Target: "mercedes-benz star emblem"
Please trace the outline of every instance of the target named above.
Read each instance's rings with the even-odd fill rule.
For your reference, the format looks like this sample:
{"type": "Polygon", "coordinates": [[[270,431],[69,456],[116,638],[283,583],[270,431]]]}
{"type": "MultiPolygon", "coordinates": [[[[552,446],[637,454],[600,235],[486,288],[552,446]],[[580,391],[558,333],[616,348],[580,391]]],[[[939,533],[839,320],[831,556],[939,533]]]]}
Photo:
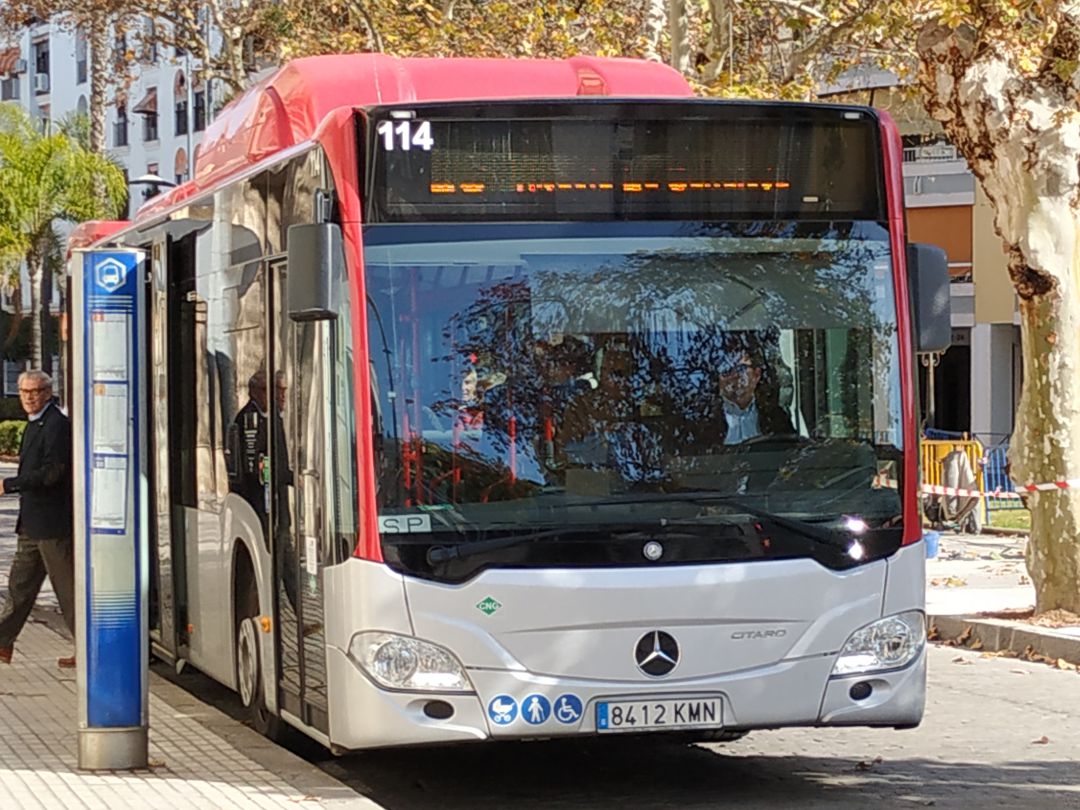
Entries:
{"type": "Polygon", "coordinates": [[[657,561],[663,554],[663,546],[658,542],[654,540],[646,543],[643,548],[643,554],[645,558],[651,561],[657,561]]]}
{"type": "Polygon", "coordinates": [[[679,648],[675,639],[668,633],[661,631],[651,631],[643,636],[637,643],[635,651],[635,658],[638,668],[644,673],[653,677],[662,677],[670,673],[677,665],[679,658],[679,648]]]}

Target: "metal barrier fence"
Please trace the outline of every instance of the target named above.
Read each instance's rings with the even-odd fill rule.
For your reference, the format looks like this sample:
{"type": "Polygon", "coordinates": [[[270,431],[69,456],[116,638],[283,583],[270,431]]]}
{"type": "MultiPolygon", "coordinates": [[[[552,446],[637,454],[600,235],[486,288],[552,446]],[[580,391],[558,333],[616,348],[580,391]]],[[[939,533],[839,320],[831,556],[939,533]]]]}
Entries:
{"type": "MultiPolygon", "coordinates": [[[[923,439],[921,446],[921,457],[922,485],[958,487],[984,493],[983,472],[982,468],[983,446],[978,440],[965,438],[959,439],[950,438],[932,439],[923,439]],[[945,480],[944,470],[946,458],[956,451],[960,451],[966,456],[974,481],[945,480]]],[[[954,525],[964,531],[978,533],[983,523],[983,502],[973,503],[969,497],[961,497],[923,494],[923,513],[936,525],[954,525]]]]}
{"type": "Polygon", "coordinates": [[[1006,472],[1008,444],[1003,444],[988,449],[984,455],[983,473],[986,496],[984,500],[987,524],[992,524],[994,511],[1009,511],[1026,509],[1025,503],[1021,499],[1014,497],[1002,497],[994,493],[1015,493],[1014,484],[1006,472]]]}
{"type": "Polygon", "coordinates": [[[977,488],[983,495],[980,507],[981,516],[987,525],[993,525],[994,512],[1025,510],[1027,505],[1020,498],[1004,495],[1015,493],[1015,485],[1006,472],[1008,445],[1005,441],[986,449],[978,439],[969,438],[967,434],[928,429],[922,443],[921,458],[922,484],[927,485],[942,485],[943,459],[954,450],[962,450],[968,457],[977,482],[977,488]]]}
{"type": "Polygon", "coordinates": [[[961,450],[967,455],[980,492],[984,490],[982,460],[984,452],[980,441],[972,439],[924,439],[921,445],[922,484],[927,485],[943,485],[943,462],[946,456],[956,450],[961,450]]]}

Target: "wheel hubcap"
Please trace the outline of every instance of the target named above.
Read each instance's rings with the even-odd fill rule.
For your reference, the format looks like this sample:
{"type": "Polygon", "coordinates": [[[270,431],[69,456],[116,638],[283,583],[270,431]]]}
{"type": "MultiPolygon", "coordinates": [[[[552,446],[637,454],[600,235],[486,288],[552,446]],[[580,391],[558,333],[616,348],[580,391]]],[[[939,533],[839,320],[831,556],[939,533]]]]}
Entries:
{"type": "Polygon", "coordinates": [[[255,696],[258,671],[258,663],[255,634],[252,619],[246,619],[241,623],[238,645],[238,681],[240,695],[242,702],[245,707],[251,706],[255,696]]]}

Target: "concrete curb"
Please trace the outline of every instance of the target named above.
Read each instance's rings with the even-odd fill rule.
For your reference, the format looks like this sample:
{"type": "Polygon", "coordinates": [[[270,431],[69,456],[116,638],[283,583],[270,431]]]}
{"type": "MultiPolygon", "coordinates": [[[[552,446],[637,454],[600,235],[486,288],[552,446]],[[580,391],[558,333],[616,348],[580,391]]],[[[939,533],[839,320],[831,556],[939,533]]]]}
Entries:
{"type": "Polygon", "coordinates": [[[954,641],[964,637],[963,647],[970,648],[977,640],[981,645],[979,649],[989,652],[1011,651],[1021,657],[1028,653],[1048,658],[1054,661],[1062,659],[1070,663],[1080,665],[1080,635],[1073,635],[1050,628],[1038,627],[1012,621],[966,616],[947,615],[927,617],[932,636],[936,629],[937,641],[954,641]]]}

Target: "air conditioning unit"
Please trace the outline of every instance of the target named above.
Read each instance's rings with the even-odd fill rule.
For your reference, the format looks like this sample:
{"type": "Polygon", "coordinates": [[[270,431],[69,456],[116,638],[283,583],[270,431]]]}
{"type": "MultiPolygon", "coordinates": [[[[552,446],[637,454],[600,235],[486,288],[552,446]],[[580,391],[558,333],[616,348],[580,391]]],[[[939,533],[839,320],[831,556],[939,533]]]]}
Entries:
{"type": "Polygon", "coordinates": [[[14,65],[13,73],[18,74],[23,74],[27,72],[28,68],[28,63],[26,59],[20,59],[17,59],[14,65]]]}
{"type": "Polygon", "coordinates": [[[36,93],[48,93],[50,88],[49,75],[47,74],[39,73],[34,75],[33,80],[33,88],[36,93]]]}

